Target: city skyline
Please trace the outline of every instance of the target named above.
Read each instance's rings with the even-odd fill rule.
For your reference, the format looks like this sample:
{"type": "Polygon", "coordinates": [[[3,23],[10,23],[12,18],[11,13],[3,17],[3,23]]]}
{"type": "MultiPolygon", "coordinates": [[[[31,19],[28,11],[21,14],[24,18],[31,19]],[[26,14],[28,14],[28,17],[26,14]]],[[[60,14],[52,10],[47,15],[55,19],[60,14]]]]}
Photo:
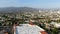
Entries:
{"type": "Polygon", "coordinates": [[[0,8],[3,7],[27,7],[40,8],[60,8],[60,0],[0,0],[0,8]]]}

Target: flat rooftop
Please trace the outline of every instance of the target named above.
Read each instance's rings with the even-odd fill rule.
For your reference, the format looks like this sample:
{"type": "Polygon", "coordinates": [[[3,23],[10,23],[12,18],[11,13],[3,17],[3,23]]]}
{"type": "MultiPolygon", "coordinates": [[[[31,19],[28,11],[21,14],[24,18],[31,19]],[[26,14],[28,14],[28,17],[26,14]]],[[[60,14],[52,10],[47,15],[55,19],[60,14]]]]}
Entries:
{"type": "Polygon", "coordinates": [[[45,31],[45,30],[36,25],[25,24],[21,24],[18,26],[16,26],[16,30],[15,34],[41,34],[40,31],[45,31]]]}

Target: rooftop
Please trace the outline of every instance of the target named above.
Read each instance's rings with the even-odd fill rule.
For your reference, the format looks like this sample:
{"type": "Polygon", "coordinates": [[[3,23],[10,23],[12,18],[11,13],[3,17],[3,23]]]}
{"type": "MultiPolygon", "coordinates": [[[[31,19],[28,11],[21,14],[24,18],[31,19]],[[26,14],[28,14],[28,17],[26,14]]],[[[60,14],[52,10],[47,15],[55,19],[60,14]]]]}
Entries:
{"type": "Polygon", "coordinates": [[[42,34],[45,33],[43,34],[47,33],[46,34],[48,33],[44,32],[45,30],[36,25],[24,24],[20,24],[20,26],[16,26],[16,33],[14,34],[42,34]],[[42,32],[43,32],[44,33],[42,33],[42,32]]]}

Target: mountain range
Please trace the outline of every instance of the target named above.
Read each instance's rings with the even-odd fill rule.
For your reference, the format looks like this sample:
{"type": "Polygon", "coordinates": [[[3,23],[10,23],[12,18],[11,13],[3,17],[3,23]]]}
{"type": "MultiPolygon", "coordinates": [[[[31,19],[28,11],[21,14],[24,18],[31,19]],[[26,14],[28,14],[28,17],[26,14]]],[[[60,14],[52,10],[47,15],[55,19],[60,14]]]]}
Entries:
{"type": "Polygon", "coordinates": [[[35,8],[25,7],[7,7],[3,8],[0,8],[0,13],[11,13],[22,12],[32,12],[39,11],[39,10],[35,8]]]}

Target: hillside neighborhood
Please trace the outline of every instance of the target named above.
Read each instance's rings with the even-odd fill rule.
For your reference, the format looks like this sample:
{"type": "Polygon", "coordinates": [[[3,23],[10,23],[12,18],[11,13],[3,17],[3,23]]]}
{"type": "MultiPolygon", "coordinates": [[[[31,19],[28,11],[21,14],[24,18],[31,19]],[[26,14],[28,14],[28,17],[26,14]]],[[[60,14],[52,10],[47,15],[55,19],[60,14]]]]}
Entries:
{"type": "MultiPolygon", "coordinates": [[[[60,34],[60,10],[52,10],[51,8],[49,11],[47,8],[46,10],[40,9],[41,10],[36,11],[32,9],[32,10],[29,11],[28,12],[24,12],[27,11],[25,7],[25,11],[21,12],[22,10],[19,11],[19,12],[16,13],[13,13],[13,10],[12,13],[0,13],[0,31],[3,31],[4,32],[6,30],[6,32],[8,32],[8,33],[13,34],[14,31],[13,31],[13,26],[16,23],[17,25],[22,24],[23,26],[24,24],[29,24],[29,22],[32,22],[34,24],[40,27],[41,28],[46,31],[48,34],[57,34],[57,33],[60,34]],[[7,31],[8,29],[9,31],[7,31]],[[10,31],[10,30],[12,30],[10,31]],[[32,11],[33,10],[33,11],[32,11]],[[6,29],[5,28],[6,28],[6,29]],[[12,32],[11,31],[12,31],[12,32]]],[[[17,27],[19,30],[18,31],[20,31],[21,29],[18,28],[22,28],[23,29],[24,28],[25,29],[25,27],[29,27],[27,28],[28,29],[31,27],[26,25],[26,26],[24,26],[24,27],[22,26],[20,27],[20,26],[17,26],[17,27]],[[23,28],[22,27],[23,27],[23,28]]],[[[36,29],[35,28],[37,28],[38,31],[39,28],[36,27],[36,26],[33,27],[33,25],[31,29],[33,30],[32,28],[36,29]],[[35,27],[35,28],[34,28],[35,27]]],[[[28,10],[32,8],[29,8],[28,10]]],[[[23,33],[24,31],[20,33],[23,33]]],[[[29,32],[30,32],[30,29],[29,32]]],[[[29,34],[30,34],[30,33],[29,34]]]]}

